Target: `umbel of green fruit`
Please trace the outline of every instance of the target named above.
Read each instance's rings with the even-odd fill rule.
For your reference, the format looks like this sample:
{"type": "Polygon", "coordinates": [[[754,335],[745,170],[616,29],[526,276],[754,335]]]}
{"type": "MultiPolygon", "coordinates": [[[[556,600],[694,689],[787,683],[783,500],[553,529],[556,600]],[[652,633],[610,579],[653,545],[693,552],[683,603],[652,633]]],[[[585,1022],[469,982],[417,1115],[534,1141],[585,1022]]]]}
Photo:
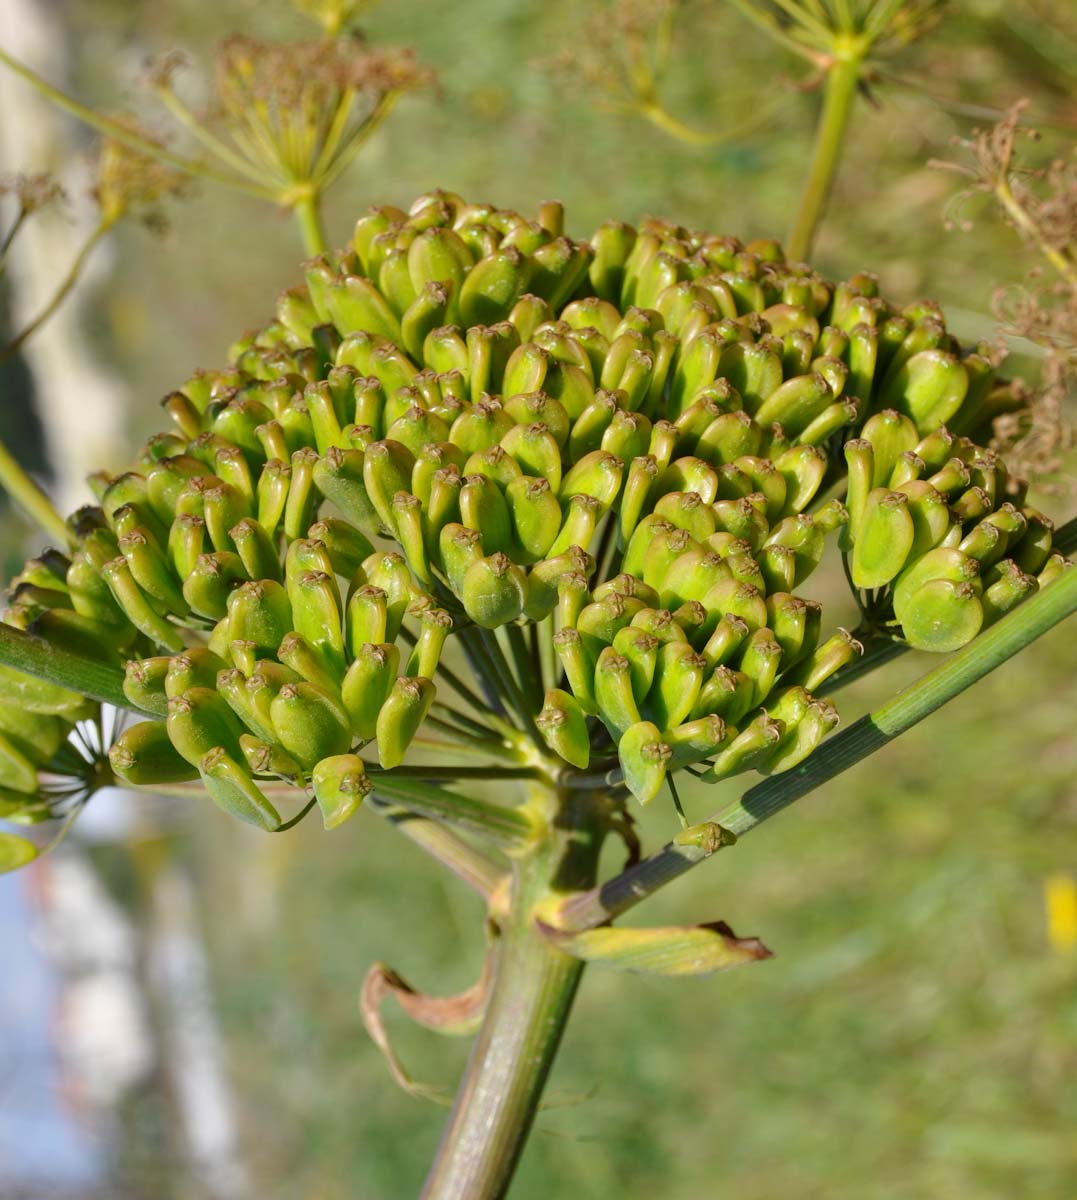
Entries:
{"type": "MultiPolygon", "coordinates": [[[[16,580],[4,621],[126,668],[129,701],[158,719],[129,729],[111,750],[115,773],[135,783],[201,779],[218,805],[267,830],[281,822],[258,782],[281,778],[312,787],[330,827],[348,818],[373,786],[367,768],[399,765],[438,698],[442,654],[456,637],[481,655],[484,639],[516,635],[532,647],[535,678],[516,682],[546,700],[531,714],[552,770],[616,769],[640,802],[650,802],[672,770],[689,767],[712,781],[746,770],[785,771],[811,753],[838,718],[814,693],[860,650],[851,635],[826,630],[818,604],[797,594],[835,534],[878,627],[924,650],[954,650],[1061,570],[1047,517],[1023,504],[1023,487],[977,439],[1015,400],[983,356],[956,343],[934,304],[890,305],[867,273],[834,285],[766,240],[746,243],[652,219],[635,228],[610,220],[582,242],[565,236],[560,205],[543,204],[538,220],[436,191],[403,210],[387,205],[363,213],[346,248],[305,265],[305,282],[281,295],[274,320],[234,344],[226,367],[198,372],[162,401],[171,429],[148,440],[129,471],[93,477],[99,503],[72,516],[70,553],[42,555],[16,580]]],[[[41,690],[8,672],[0,676],[0,760],[6,764],[4,804],[18,808],[79,714],[79,697],[41,690]]]]}

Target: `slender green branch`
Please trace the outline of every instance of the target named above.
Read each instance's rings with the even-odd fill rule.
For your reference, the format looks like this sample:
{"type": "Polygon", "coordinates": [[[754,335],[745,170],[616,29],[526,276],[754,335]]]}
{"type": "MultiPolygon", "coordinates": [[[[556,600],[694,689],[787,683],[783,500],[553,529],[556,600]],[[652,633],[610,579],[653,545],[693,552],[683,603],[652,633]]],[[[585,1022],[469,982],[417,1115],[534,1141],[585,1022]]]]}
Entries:
{"type": "MultiPolygon", "coordinates": [[[[800,26],[802,30],[802,36],[809,36],[820,45],[827,45],[832,38],[832,31],[825,19],[820,19],[808,11],[796,0],[772,0],[773,3],[783,10],[793,23],[800,26]]],[[[836,7],[841,8],[840,2],[836,7]]]]}
{"type": "Polygon", "coordinates": [[[779,109],[788,104],[794,93],[783,90],[777,92],[764,103],[757,104],[749,117],[739,123],[714,130],[699,130],[685,124],[656,101],[641,101],[635,105],[627,105],[629,111],[637,111],[639,115],[664,132],[686,144],[706,148],[716,147],[745,136],[770,120],[779,109]]]}
{"type": "Polygon", "coordinates": [[[513,623],[506,627],[506,634],[517,676],[525,696],[533,712],[542,708],[545,690],[542,685],[541,672],[536,669],[536,664],[523,630],[519,625],[513,623]]]}
{"type": "Polygon", "coordinates": [[[62,517],[45,494],[0,441],[0,486],[25,510],[44,532],[57,541],[59,547],[68,546],[71,535],[62,517]]]}
{"type": "Polygon", "coordinates": [[[61,825],[47,843],[39,849],[37,856],[41,857],[52,852],[65,841],[78,817],[85,807],[88,797],[84,797],[72,805],[65,815],[61,825]]]}
{"type": "MultiPolygon", "coordinates": [[[[870,755],[952,699],[1077,610],[1077,569],[1071,570],[894,698],[822,745],[801,766],[756,785],[703,826],[740,836],[870,755]]],[[[562,925],[575,929],[594,927],[615,918],[710,856],[721,842],[698,840],[686,844],[680,838],[613,879],[566,902],[559,915],[562,925]]]]}
{"type": "Polygon", "coordinates": [[[48,320],[57,310],[73,289],[92,250],[114,223],[114,219],[104,218],[96,225],[76,255],[67,273],[52,296],[41,311],[6,345],[0,351],[0,364],[8,360],[20,351],[22,347],[48,320]]]}
{"type": "Polygon", "coordinates": [[[510,686],[511,677],[507,684],[503,676],[508,667],[502,658],[500,667],[487,641],[482,635],[485,631],[473,628],[460,631],[460,643],[468,657],[472,669],[483,684],[484,689],[491,698],[491,703],[496,704],[511,722],[513,715],[517,718],[513,728],[517,730],[522,728],[510,686]]]}
{"type": "Polygon", "coordinates": [[[481,761],[488,766],[491,758],[499,758],[512,763],[519,763],[521,756],[498,739],[473,737],[458,728],[441,721],[431,713],[425,722],[447,734],[452,734],[457,740],[417,735],[411,743],[416,749],[439,753],[443,758],[456,755],[481,761]]]}
{"type": "Polygon", "coordinates": [[[293,828],[303,821],[313,809],[317,802],[317,798],[313,795],[302,808],[291,818],[280,825],[271,832],[280,834],[293,828]]]}
{"type": "Polygon", "coordinates": [[[388,773],[395,779],[412,779],[430,782],[453,782],[466,779],[483,781],[538,779],[542,774],[533,766],[472,766],[462,765],[440,766],[413,764],[397,766],[386,772],[376,764],[367,763],[367,770],[376,783],[388,773]]]}
{"type": "Polygon", "coordinates": [[[728,139],[731,135],[724,130],[714,131],[702,131],[687,125],[656,101],[638,103],[638,110],[640,115],[664,132],[687,144],[702,147],[714,146],[728,139]]]}
{"type": "Polygon", "coordinates": [[[356,90],[350,87],[342,92],[332,119],[330,123],[317,158],[311,171],[312,178],[319,179],[331,163],[348,124],[356,97],[356,90]]]}
{"type": "Polygon", "coordinates": [[[1029,214],[1015,196],[1008,178],[1002,175],[995,183],[994,191],[999,203],[1017,228],[1029,239],[1057,272],[1072,287],[1077,289],[1077,265],[1061,251],[1049,243],[1038,223],[1029,214]]]}
{"type": "Polygon", "coordinates": [[[236,152],[202,124],[186,105],[168,85],[155,88],[158,97],[174,118],[207,150],[242,175],[257,183],[263,178],[257,167],[241,154],[236,152]]]}
{"type": "Polygon", "coordinates": [[[536,835],[536,829],[530,817],[519,809],[492,804],[410,778],[398,778],[395,772],[384,772],[374,776],[376,795],[418,815],[449,823],[471,833],[486,837],[506,849],[520,849],[530,844],[536,835]]]}
{"type": "Polygon", "coordinates": [[[0,274],[2,274],[6,263],[8,253],[15,239],[27,218],[31,210],[24,204],[20,206],[17,216],[0,244],[0,274]]]}
{"type": "Polygon", "coordinates": [[[48,681],[90,698],[136,712],[143,711],[134,707],[123,692],[124,673],[122,669],[53,645],[46,640],[0,623],[0,663],[25,673],[48,681]]]}
{"type": "Polygon", "coordinates": [[[781,25],[769,14],[762,11],[750,0],[730,0],[730,2],[746,19],[788,51],[815,64],[818,57],[806,46],[785,32],[781,25]]]}
{"type": "Polygon", "coordinates": [[[332,184],[351,163],[359,151],[388,115],[402,94],[400,91],[391,91],[382,96],[360,127],[348,139],[340,149],[334,159],[319,178],[319,185],[323,190],[332,184]]]}
{"type": "Polygon", "coordinates": [[[435,701],[428,720],[446,732],[451,734],[458,740],[492,746],[496,744],[503,746],[503,739],[498,731],[474,719],[445,703],[435,701]]]}
{"type": "MultiPolygon", "coordinates": [[[[443,663],[439,662],[437,670],[437,678],[445,680],[449,685],[472,709],[488,717],[492,716],[488,705],[454,672],[443,663]]],[[[474,725],[479,724],[461,714],[454,714],[474,725]]]]}
{"type": "Polygon", "coordinates": [[[448,869],[480,895],[488,900],[507,877],[507,870],[491,857],[440,823],[400,807],[375,801],[374,808],[397,829],[448,869]]]}
{"type": "Polygon", "coordinates": [[[794,220],[787,239],[786,251],[790,259],[800,262],[810,254],[815,234],[822,218],[834,181],[861,73],[861,61],[856,58],[835,60],[827,71],[822,111],[817,128],[812,161],[794,220]]]}
{"type": "Polygon", "coordinates": [[[497,674],[486,655],[485,648],[477,637],[475,627],[458,630],[459,643],[471,668],[486,696],[485,702],[474,696],[460,678],[439,663],[438,674],[443,675],[453,688],[470,703],[475,710],[489,717],[492,723],[494,717],[507,717],[507,711],[499,691],[497,674]]]}
{"type": "Polygon", "coordinates": [[[493,631],[483,629],[478,631],[478,640],[484,648],[496,675],[502,694],[515,714],[522,730],[530,735],[537,742],[542,742],[534,722],[534,714],[523,691],[513,675],[512,670],[493,631]]]}
{"type": "Polygon", "coordinates": [[[173,152],[156,142],[137,133],[123,124],[96,112],[48,83],[29,68],[0,48],[0,61],[28,82],[43,96],[102,134],[138,153],[166,164],[185,174],[210,179],[264,199],[279,201],[279,196],[276,190],[252,182],[238,176],[218,171],[204,163],[173,152]]]}

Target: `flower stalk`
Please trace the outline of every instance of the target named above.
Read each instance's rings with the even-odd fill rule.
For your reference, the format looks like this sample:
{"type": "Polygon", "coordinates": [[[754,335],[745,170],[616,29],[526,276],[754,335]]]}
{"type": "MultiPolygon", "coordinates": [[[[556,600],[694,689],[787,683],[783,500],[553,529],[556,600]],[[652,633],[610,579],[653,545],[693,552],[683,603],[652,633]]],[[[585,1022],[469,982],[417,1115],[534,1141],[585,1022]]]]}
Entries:
{"type": "Polygon", "coordinates": [[[40,528],[61,545],[66,545],[69,539],[69,532],[65,522],[48,497],[18,462],[4,444],[0,441],[0,486],[37,524],[40,528]]]}
{"type": "Polygon", "coordinates": [[[77,692],[91,699],[112,704],[119,708],[139,711],[126,696],[123,689],[124,673],[121,668],[56,645],[48,640],[0,623],[0,664],[14,670],[77,692]]]}
{"type": "Polygon", "coordinates": [[[294,202],[293,209],[306,254],[312,257],[326,252],[327,240],[321,213],[321,199],[318,191],[311,187],[309,194],[294,202]]]}
{"type": "Polygon", "coordinates": [[[531,805],[547,819],[546,835],[533,851],[518,858],[514,864],[508,908],[500,923],[494,978],[485,1015],[422,1194],[424,1200],[497,1200],[506,1194],[539,1106],[544,1086],[559,1046],[583,970],[583,962],[563,952],[542,935],[536,919],[564,891],[587,885],[593,879],[602,838],[594,824],[594,808],[580,798],[547,789],[532,791],[531,805]]]}
{"type": "Polygon", "coordinates": [[[786,247],[791,259],[802,260],[810,255],[816,233],[824,215],[835,180],[861,76],[862,60],[854,55],[848,58],[838,59],[826,70],[823,105],[816,131],[811,163],[805,180],[795,216],[786,240],[786,247]]]}

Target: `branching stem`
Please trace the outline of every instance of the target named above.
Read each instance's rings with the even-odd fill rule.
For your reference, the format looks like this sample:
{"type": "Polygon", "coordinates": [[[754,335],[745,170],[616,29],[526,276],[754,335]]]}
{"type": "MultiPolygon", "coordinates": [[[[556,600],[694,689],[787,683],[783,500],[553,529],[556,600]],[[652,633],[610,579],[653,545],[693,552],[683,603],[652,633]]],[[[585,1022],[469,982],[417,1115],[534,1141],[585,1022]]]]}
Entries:
{"type": "MultiPolygon", "coordinates": [[[[797,768],[761,782],[712,818],[706,826],[740,836],[867,757],[941,707],[1077,610],[1077,570],[1071,570],[889,701],[825,743],[797,768]]],[[[565,903],[558,918],[566,928],[581,929],[599,925],[619,916],[711,855],[720,843],[716,840],[687,842],[681,838],[602,885],[565,903]]]]}

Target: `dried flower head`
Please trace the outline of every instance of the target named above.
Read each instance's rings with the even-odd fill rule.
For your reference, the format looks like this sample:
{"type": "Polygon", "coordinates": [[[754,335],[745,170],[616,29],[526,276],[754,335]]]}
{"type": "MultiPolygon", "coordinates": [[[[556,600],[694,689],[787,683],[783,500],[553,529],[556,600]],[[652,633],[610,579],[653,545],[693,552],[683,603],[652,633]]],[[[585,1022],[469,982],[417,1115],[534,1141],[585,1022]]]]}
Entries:
{"type": "Polygon", "coordinates": [[[283,186],[335,174],[348,160],[368,131],[399,95],[425,85],[431,74],[417,64],[412,51],[401,49],[369,49],[357,34],[295,43],[272,43],[237,34],[223,42],[216,61],[215,116],[242,157],[258,175],[283,186]]]}
{"type": "Polygon", "coordinates": [[[0,195],[11,195],[15,197],[21,215],[27,215],[55,203],[66,203],[68,197],[62,185],[46,172],[30,174],[19,173],[13,176],[0,180],[0,195]]]}
{"type": "MultiPolygon", "coordinates": [[[[97,160],[95,182],[92,193],[101,211],[102,221],[109,225],[127,216],[134,217],[153,230],[162,231],[168,226],[161,204],[166,198],[187,196],[191,188],[190,180],[172,168],[111,138],[104,138],[97,160]]],[[[114,120],[146,140],[161,144],[149,135],[130,116],[118,116],[114,120]]]]}
{"type": "Polygon", "coordinates": [[[607,105],[620,109],[636,108],[641,101],[653,100],[659,82],[668,64],[673,22],[683,0],[615,0],[585,18],[581,37],[549,60],[549,64],[572,86],[586,85],[599,93],[607,105]]]}
{"type": "Polygon", "coordinates": [[[946,206],[947,227],[971,228],[969,217],[959,213],[973,196],[990,195],[1003,219],[1013,227],[1039,258],[1022,282],[998,287],[991,304],[999,323],[999,354],[1004,353],[1007,340],[1016,337],[1030,341],[1043,350],[1043,364],[1037,386],[1028,390],[1021,410],[1000,416],[995,424],[995,446],[1006,449],[1013,466],[1028,476],[1042,477],[1058,470],[1060,453],[1073,445],[1073,431],[1065,416],[1065,401],[1077,382],[1077,160],[1056,158],[1044,167],[1027,164],[1020,155],[1021,142],[1039,143],[1041,134],[1023,122],[1030,102],[1022,98],[993,127],[976,129],[969,138],[954,140],[965,156],[959,161],[933,161],[934,166],[957,173],[969,182],[946,206]]]}

